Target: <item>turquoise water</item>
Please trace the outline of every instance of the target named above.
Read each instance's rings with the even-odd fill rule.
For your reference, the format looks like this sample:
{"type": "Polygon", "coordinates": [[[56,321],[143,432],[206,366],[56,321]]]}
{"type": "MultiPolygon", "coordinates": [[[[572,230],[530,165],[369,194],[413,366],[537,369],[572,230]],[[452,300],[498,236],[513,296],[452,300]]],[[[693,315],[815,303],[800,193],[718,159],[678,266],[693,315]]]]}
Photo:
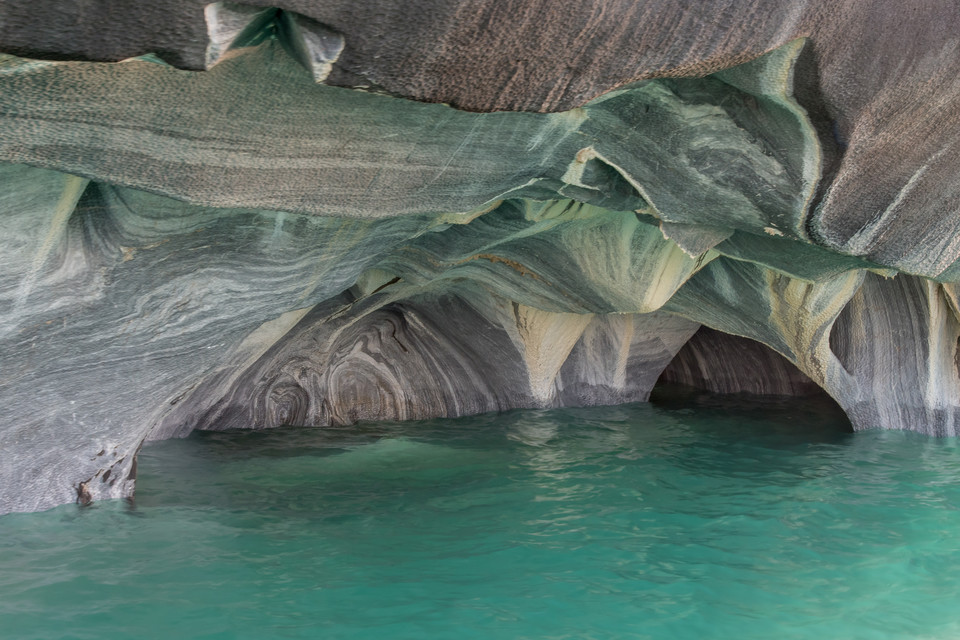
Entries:
{"type": "Polygon", "coordinates": [[[649,405],[529,412],[402,424],[363,425],[349,429],[197,434],[188,439],[152,444],[142,451],[136,505],[117,502],[0,517],[0,636],[12,638],[571,638],[845,638],[959,638],[960,619],[960,448],[957,441],[896,432],[847,433],[841,417],[814,403],[762,404],[695,402],[691,409],[649,405]]]}

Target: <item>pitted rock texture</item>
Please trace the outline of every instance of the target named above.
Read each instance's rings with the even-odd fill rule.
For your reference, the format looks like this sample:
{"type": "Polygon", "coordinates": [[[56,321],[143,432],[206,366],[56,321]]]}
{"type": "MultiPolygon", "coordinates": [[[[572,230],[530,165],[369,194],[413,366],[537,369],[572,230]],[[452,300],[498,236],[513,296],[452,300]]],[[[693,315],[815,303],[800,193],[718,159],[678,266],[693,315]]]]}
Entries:
{"type": "MultiPolygon", "coordinates": [[[[552,0],[379,0],[375,2],[288,0],[280,8],[322,24],[344,37],[344,48],[326,81],[339,86],[364,87],[415,100],[450,104],[471,111],[561,111],[575,108],[619,86],[656,77],[701,76],[748,61],[802,36],[812,40],[799,73],[798,96],[811,114],[830,159],[831,184],[824,186],[810,231],[823,245],[914,273],[941,272],[959,259],[957,217],[942,214],[960,208],[960,150],[953,135],[960,113],[960,16],[954,0],[925,0],[907,5],[895,0],[797,0],[783,3],[758,0],[595,0],[562,5],[552,0]]],[[[204,69],[208,42],[204,0],[168,0],[146,3],[135,0],[3,0],[0,4],[0,50],[27,57],[113,61],[156,52],[168,63],[187,69],[204,69]]],[[[252,0],[250,7],[268,9],[270,0],[252,0]]]]}
{"type": "Polygon", "coordinates": [[[561,20],[545,3],[421,5],[430,11],[404,35],[375,39],[413,20],[391,4],[292,3],[279,7],[183,3],[80,4],[68,10],[0,2],[0,47],[49,59],[0,55],[0,313],[0,442],[0,511],[21,511],[132,494],[136,453],[143,442],[207,429],[345,425],[358,420],[423,418],[508,409],[645,400],[669,362],[709,388],[777,393],[815,384],[835,398],[857,428],[884,427],[955,436],[960,405],[957,210],[955,74],[939,88],[908,88],[920,76],[944,78],[956,66],[946,28],[958,18],[941,6],[922,18],[881,8],[864,24],[865,4],[763,6],[742,3],[577,5],[561,20]],[[896,63],[864,34],[893,34],[894,23],[914,36],[896,63]],[[774,351],[742,351],[736,363],[706,352],[744,337],[774,351]],[[754,29],[725,29],[728,14],[750,9],[754,29]],[[754,358],[775,380],[736,376],[754,358]],[[398,47],[431,34],[444,36],[400,56],[398,47]],[[107,13],[116,17],[94,37],[83,30],[107,13]],[[726,337],[699,345],[692,335],[726,337]],[[448,100],[471,111],[422,101],[448,100]],[[479,113],[508,106],[530,111],[479,113]]]}

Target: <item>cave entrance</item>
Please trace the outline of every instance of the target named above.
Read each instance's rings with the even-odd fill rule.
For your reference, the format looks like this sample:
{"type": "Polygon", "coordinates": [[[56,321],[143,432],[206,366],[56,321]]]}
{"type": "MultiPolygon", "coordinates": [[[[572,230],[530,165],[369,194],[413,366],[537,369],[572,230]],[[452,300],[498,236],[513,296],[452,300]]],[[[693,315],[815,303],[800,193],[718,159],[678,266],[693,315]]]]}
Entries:
{"type": "Polygon", "coordinates": [[[763,410],[803,414],[805,424],[815,424],[826,432],[853,432],[852,426],[844,411],[824,390],[783,356],[763,344],[750,339],[728,334],[703,326],[682,348],[662,373],[651,393],[650,403],[667,408],[688,408],[729,412],[763,410]]]}

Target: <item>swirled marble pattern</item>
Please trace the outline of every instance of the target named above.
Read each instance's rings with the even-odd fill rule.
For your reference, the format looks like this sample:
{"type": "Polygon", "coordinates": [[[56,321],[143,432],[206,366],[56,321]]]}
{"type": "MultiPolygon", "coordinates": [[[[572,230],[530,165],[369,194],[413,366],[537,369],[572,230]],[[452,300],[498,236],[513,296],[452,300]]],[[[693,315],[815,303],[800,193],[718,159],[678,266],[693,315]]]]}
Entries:
{"type": "MultiPolygon", "coordinates": [[[[427,418],[507,409],[643,401],[679,351],[670,376],[718,389],[791,394],[817,385],[836,399],[856,427],[906,428],[939,435],[956,434],[960,400],[956,217],[931,218],[924,193],[938,206],[954,202],[953,183],[934,191],[928,181],[949,176],[949,144],[919,167],[897,163],[884,179],[899,190],[862,196],[875,208],[868,218],[851,202],[866,150],[886,144],[885,129],[864,142],[869,129],[855,113],[829,131],[831,79],[816,79],[817,41],[792,39],[794,28],[763,36],[764,47],[724,49],[727,64],[677,54],[670,72],[642,74],[585,96],[583,88],[544,100],[573,107],[565,111],[480,113],[325,85],[356,64],[358,42],[341,25],[277,9],[241,9],[225,3],[208,11],[207,71],[184,71],[153,55],[112,63],[0,57],[0,380],[0,511],[20,511],[133,494],[136,453],[143,442],[208,429],[349,425],[362,420],[427,418]],[[773,380],[739,375],[735,368],[754,365],[773,380]],[[773,351],[742,348],[744,337],[773,351]]],[[[935,51],[917,62],[924,69],[941,59],[935,51]]]]}

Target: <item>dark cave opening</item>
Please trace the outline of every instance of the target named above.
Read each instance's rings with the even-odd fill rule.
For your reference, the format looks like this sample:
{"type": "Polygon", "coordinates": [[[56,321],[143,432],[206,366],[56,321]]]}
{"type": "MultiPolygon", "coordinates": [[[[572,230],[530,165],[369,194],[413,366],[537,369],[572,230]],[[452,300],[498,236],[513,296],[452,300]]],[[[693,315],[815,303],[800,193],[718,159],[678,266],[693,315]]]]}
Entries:
{"type": "Polygon", "coordinates": [[[730,410],[761,404],[802,406],[797,404],[798,398],[803,400],[803,409],[814,412],[825,429],[852,432],[852,426],[845,413],[831,396],[784,357],[761,343],[745,338],[728,334],[703,326],[681,349],[660,376],[650,395],[650,403],[667,408],[680,408],[685,407],[730,410]]]}

